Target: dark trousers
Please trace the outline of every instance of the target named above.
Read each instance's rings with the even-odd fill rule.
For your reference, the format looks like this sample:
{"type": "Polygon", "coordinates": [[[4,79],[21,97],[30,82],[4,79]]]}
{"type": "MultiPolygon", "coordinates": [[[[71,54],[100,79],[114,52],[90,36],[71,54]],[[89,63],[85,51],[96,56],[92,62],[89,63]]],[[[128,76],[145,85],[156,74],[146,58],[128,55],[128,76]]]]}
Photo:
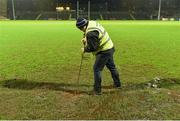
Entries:
{"type": "Polygon", "coordinates": [[[114,84],[115,87],[119,87],[121,86],[120,77],[119,79],[119,74],[115,66],[114,60],[113,58],[114,50],[115,52],[114,48],[113,48],[109,50],[104,52],[99,52],[96,56],[96,58],[93,69],[94,71],[94,91],[99,92],[101,92],[101,82],[102,80],[101,73],[105,65],[109,70],[110,70],[112,78],[113,78],[114,84]]]}

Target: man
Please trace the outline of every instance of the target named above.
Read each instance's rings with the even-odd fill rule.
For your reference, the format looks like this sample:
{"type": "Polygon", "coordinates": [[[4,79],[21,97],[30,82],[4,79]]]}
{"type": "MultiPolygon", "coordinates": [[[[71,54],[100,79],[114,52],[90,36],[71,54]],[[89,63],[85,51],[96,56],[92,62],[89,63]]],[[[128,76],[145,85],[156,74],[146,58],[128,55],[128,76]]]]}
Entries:
{"type": "Polygon", "coordinates": [[[101,77],[101,73],[105,65],[110,71],[114,82],[114,87],[116,88],[120,88],[121,86],[120,77],[119,79],[119,74],[115,66],[113,55],[114,51],[115,51],[113,43],[107,32],[105,30],[100,24],[95,21],[89,21],[83,18],[78,18],[76,23],[76,27],[80,29],[83,33],[84,31],[84,38],[82,39],[83,45],[84,43],[84,48],[82,48],[82,51],[83,53],[88,52],[86,53],[92,52],[96,57],[96,59],[93,67],[94,73],[94,92],[96,95],[100,95],[101,93],[101,81],[102,81],[101,77]]]}

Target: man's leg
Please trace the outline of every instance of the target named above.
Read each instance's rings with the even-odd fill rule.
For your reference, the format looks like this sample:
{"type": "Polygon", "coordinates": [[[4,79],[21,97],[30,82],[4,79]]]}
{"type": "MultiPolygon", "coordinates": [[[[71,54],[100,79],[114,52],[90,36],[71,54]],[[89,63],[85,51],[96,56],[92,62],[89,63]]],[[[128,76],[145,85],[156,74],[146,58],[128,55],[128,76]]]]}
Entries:
{"type": "Polygon", "coordinates": [[[110,57],[106,64],[107,68],[110,70],[112,78],[113,78],[115,88],[116,87],[121,87],[121,81],[120,83],[119,73],[116,68],[113,57],[113,53],[115,52],[112,52],[110,57]]]}
{"type": "Polygon", "coordinates": [[[93,68],[94,72],[94,82],[95,80],[94,85],[94,90],[96,94],[101,93],[101,82],[102,80],[101,73],[109,58],[110,57],[105,54],[97,54],[96,57],[95,63],[93,68]]]}

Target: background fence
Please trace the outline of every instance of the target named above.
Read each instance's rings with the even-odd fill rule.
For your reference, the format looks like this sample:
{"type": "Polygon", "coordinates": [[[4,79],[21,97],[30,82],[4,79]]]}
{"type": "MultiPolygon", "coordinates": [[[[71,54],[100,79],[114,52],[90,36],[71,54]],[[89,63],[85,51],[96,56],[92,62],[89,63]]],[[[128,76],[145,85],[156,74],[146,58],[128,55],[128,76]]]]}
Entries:
{"type": "Polygon", "coordinates": [[[158,14],[161,19],[163,18],[175,20],[179,20],[180,16],[180,0],[0,0],[0,19],[5,19],[28,20],[71,20],[75,19],[80,16],[90,19],[109,20],[157,20],[158,18],[158,14]]]}

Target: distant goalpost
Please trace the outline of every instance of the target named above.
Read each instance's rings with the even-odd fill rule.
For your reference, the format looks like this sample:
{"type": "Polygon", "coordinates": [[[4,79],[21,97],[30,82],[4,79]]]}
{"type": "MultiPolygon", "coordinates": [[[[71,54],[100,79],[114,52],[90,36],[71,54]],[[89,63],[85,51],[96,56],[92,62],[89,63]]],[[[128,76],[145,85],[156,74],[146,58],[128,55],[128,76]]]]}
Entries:
{"type": "MultiPolygon", "coordinates": [[[[90,16],[91,12],[91,2],[92,1],[88,0],[88,10],[87,14],[89,14],[87,16],[90,21],[91,18],[91,14],[90,16]]],[[[79,10],[80,12],[79,7],[79,0],[77,0],[77,1],[76,5],[77,3],[76,8],[77,8],[76,11],[76,18],[80,17],[80,15],[79,10]]]]}
{"type": "Polygon", "coordinates": [[[11,0],[12,4],[13,17],[14,20],[16,20],[15,9],[14,0],[11,0]]]}
{"type": "Polygon", "coordinates": [[[158,20],[160,20],[161,16],[161,0],[159,0],[159,5],[158,16],[158,20]]]}

